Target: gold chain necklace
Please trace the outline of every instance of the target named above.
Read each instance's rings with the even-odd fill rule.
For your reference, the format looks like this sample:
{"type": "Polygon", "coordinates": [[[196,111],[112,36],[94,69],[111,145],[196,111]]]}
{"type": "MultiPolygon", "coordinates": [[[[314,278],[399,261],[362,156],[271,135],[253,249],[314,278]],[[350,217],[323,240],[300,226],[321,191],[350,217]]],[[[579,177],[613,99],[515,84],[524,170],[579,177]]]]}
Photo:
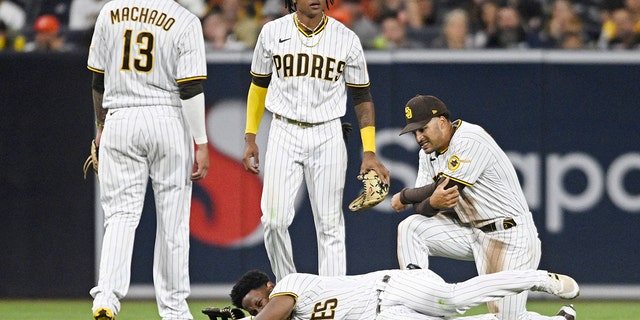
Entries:
{"type": "Polygon", "coordinates": [[[311,36],[309,37],[302,37],[301,32],[297,32],[298,37],[303,45],[309,48],[312,48],[318,45],[322,39],[324,34],[324,32],[320,34],[320,37],[318,37],[318,41],[314,44],[307,44],[307,40],[311,40],[312,43],[315,36],[315,32],[322,24],[325,18],[325,15],[323,11],[322,13],[322,17],[320,21],[317,26],[313,29],[310,28],[300,21],[297,16],[296,12],[294,16],[296,22],[301,25],[306,29],[311,31],[311,36]]]}
{"type": "Polygon", "coordinates": [[[307,29],[307,30],[311,31],[312,35],[321,25],[324,20],[325,16],[324,12],[322,12],[322,17],[320,21],[317,26],[313,29],[309,27],[303,23],[299,19],[297,15],[297,13],[295,13],[294,17],[297,23],[301,25],[307,29]]]}

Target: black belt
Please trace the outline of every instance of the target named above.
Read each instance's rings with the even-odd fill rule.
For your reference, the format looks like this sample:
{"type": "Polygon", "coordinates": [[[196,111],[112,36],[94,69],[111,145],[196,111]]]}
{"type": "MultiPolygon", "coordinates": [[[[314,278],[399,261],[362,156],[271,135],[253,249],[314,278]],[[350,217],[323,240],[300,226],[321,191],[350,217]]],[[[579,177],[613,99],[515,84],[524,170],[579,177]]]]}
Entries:
{"type": "Polygon", "coordinates": [[[479,228],[482,231],[486,233],[489,232],[493,232],[499,230],[506,230],[516,226],[517,225],[514,219],[512,218],[507,218],[500,221],[483,226],[479,228]],[[502,224],[502,229],[498,227],[502,224]]]}
{"type": "Polygon", "coordinates": [[[325,122],[315,123],[311,123],[299,121],[287,118],[282,116],[278,114],[273,115],[276,119],[284,121],[290,124],[297,125],[297,126],[306,128],[311,127],[322,124],[325,122]]]}

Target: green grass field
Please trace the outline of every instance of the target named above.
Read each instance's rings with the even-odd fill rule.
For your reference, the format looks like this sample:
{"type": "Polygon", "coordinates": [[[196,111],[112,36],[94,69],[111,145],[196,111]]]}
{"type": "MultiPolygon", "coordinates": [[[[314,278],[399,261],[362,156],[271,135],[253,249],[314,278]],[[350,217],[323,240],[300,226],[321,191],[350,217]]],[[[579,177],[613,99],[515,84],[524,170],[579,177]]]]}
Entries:
{"type": "MultiPolygon", "coordinates": [[[[75,320],[91,320],[91,299],[85,300],[0,300],[0,320],[31,320],[52,319],[75,320]]],[[[576,306],[579,320],[631,320],[640,319],[640,301],[583,301],[579,299],[571,302],[576,306]]],[[[124,300],[118,320],[139,320],[160,319],[157,313],[155,301],[124,300]]],[[[546,315],[552,315],[556,313],[565,301],[530,301],[527,309],[546,315]]],[[[230,301],[210,301],[197,300],[189,302],[195,320],[205,320],[209,319],[200,310],[205,307],[220,307],[230,305],[230,301]]],[[[466,315],[472,315],[486,313],[486,307],[480,306],[469,311],[466,315]]]]}

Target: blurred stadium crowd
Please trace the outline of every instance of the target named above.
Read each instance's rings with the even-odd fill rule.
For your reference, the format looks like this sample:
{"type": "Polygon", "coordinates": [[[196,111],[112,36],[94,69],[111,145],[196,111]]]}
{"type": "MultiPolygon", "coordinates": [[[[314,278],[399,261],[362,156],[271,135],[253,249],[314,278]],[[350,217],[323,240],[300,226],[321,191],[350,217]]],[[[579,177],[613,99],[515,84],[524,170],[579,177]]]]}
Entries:
{"type": "MultiPolygon", "coordinates": [[[[342,22],[358,34],[366,50],[420,49],[553,49],[576,50],[631,50],[640,48],[640,0],[360,0],[334,0],[326,13],[342,22]]],[[[0,0],[0,52],[43,52],[87,50],[96,16],[101,8],[108,0],[0,0]]],[[[201,18],[207,50],[252,50],[263,24],[287,13],[283,0],[177,0],[184,6],[201,18]]]]}

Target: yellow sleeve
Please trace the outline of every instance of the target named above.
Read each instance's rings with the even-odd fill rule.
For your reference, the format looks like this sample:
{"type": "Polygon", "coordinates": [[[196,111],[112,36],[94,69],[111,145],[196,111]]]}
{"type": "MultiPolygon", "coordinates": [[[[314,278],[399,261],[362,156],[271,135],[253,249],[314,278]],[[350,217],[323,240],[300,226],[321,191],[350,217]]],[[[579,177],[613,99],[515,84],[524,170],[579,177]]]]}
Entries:
{"type": "Polygon", "coordinates": [[[257,134],[261,119],[264,113],[265,107],[265,103],[267,88],[258,86],[253,83],[251,83],[248,94],[247,103],[247,113],[245,133],[250,133],[257,134]]]}

